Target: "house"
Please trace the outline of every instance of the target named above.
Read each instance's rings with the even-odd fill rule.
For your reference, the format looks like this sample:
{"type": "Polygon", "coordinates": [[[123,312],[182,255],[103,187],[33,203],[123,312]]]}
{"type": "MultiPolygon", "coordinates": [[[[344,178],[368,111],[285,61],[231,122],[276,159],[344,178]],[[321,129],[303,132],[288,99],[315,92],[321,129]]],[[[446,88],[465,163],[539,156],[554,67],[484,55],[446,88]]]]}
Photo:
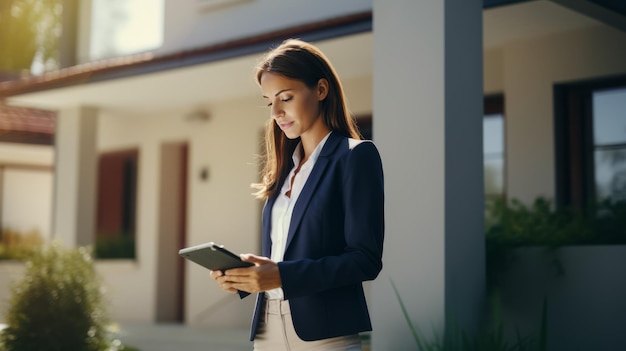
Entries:
{"type": "MultiPolygon", "coordinates": [[[[80,0],[74,65],[38,76],[0,84],[0,95],[10,105],[57,111],[51,237],[71,246],[92,244],[98,216],[98,164],[106,157],[121,170],[109,176],[129,181],[137,192],[118,191],[125,204],[134,203],[111,220],[113,231],[132,229],[136,248],[132,259],[100,260],[96,266],[105,278],[114,320],[156,323],[176,321],[194,325],[244,327],[249,324],[253,301],[224,295],[210,282],[206,270],[183,261],[176,255],[180,247],[211,241],[223,243],[236,252],[259,252],[260,203],[249,194],[258,172],[255,158],[267,114],[252,76],[253,66],[261,53],[289,36],[314,41],[331,58],[344,83],[351,110],[366,123],[370,115],[373,137],[383,156],[386,186],[386,234],[384,268],[378,279],[366,285],[374,324],[372,340],[374,350],[402,349],[413,343],[390,283],[395,282],[413,319],[419,326],[441,328],[447,315],[454,314],[465,329],[475,329],[485,304],[483,208],[483,96],[496,97],[495,114],[504,116],[502,145],[493,190],[527,202],[540,195],[567,200],[582,191],[566,181],[560,161],[572,152],[571,146],[554,147],[566,131],[555,120],[555,90],[570,87],[612,84],[619,94],[626,85],[626,11],[619,1],[424,1],[352,0],[346,1],[196,0],[154,1],[156,22],[142,22],[144,29],[95,17],[107,10],[104,1],[80,0]],[[133,31],[147,38],[134,53],[123,31],[133,31]]],[[[580,166],[581,177],[588,165],[580,166]]]]}

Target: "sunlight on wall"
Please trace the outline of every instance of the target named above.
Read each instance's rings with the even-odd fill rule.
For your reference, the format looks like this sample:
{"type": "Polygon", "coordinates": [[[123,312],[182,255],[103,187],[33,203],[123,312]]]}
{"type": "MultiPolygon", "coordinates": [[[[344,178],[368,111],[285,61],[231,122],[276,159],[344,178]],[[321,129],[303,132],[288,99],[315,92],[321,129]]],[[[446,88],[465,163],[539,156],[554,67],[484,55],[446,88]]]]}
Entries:
{"type": "Polygon", "coordinates": [[[17,169],[10,169],[4,171],[2,182],[0,185],[3,189],[3,193],[0,197],[0,202],[4,205],[1,212],[3,229],[10,229],[22,234],[26,234],[33,231],[39,234],[44,241],[49,241],[50,235],[52,206],[52,191],[53,175],[51,171],[43,170],[17,169]]]}

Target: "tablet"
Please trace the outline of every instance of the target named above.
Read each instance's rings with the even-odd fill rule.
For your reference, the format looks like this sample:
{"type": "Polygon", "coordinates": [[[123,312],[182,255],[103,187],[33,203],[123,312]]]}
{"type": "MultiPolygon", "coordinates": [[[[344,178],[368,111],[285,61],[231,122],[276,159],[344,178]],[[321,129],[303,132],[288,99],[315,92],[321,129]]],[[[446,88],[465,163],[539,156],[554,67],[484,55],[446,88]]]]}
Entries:
{"type": "Polygon", "coordinates": [[[224,271],[229,269],[236,268],[253,266],[252,263],[242,261],[239,256],[224,248],[224,245],[218,245],[213,242],[206,243],[186,248],[179,250],[179,255],[193,262],[211,270],[220,270],[224,271]]]}

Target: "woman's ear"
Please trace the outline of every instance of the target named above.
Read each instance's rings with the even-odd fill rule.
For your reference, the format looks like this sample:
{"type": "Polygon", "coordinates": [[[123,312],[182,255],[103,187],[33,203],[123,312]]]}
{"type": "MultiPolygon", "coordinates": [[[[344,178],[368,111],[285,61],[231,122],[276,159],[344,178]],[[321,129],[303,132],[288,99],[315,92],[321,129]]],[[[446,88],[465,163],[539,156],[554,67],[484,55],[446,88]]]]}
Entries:
{"type": "Polygon", "coordinates": [[[328,82],[325,78],[321,78],[318,82],[316,91],[318,95],[318,101],[322,101],[326,98],[328,94],[328,90],[329,86],[328,82]]]}

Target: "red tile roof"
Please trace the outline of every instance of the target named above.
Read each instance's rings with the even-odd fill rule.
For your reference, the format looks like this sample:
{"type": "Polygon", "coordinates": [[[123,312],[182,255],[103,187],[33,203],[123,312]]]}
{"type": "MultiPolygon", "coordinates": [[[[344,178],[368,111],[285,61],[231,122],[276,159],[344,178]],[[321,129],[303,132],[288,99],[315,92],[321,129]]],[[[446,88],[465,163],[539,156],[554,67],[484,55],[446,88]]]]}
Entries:
{"type": "Polygon", "coordinates": [[[48,134],[53,135],[55,130],[55,122],[56,112],[16,106],[10,106],[0,103],[0,133],[8,131],[25,132],[31,133],[48,134]]]}

